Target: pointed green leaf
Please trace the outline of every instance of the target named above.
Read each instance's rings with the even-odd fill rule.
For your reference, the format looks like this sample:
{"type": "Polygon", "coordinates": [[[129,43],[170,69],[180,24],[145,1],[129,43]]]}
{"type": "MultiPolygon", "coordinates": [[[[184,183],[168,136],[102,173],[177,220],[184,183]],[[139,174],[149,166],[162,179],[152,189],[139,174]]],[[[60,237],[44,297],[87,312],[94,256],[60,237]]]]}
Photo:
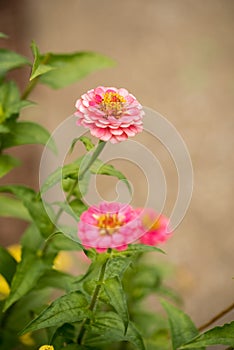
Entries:
{"type": "Polygon", "coordinates": [[[35,42],[33,42],[31,43],[31,47],[34,57],[34,61],[30,78],[30,81],[37,77],[46,73],[53,69],[55,69],[54,68],[48,65],[44,64],[42,59],[41,59],[38,47],[36,46],[35,42]]]}
{"type": "Polygon", "coordinates": [[[56,152],[56,147],[53,141],[50,137],[50,135],[48,131],[40,125],[35,123],[26,121],[19,122],[15,123],[14,127],[11,128],[11,137],[8,136],[3,139],[3,148],[6,148],[28,144],[39,144],[46,145],[54,152],[56,152]]]}
{"type": "Polygon", "coordinates": [[[109,298],[110,303],[119,315],[123,322],[125,327],[125,331],[126,333],[128,327],[129,321],[128,307],[127,305],[126,296],[123,289],[122,284],[120,279],[116,275],[116,277],[104,280],[104,288],[106,293],[109,298]]]}
{"type": "Polygon", "coordinates": [[[234,347],[234,321],[228,324],[225,324],[222,326],[215,327],[202,334],[201,334],[184,345],[179,348],[181,349],[185,349],[198,348],[205,347],[211,345],[225,345],[234,347]]]}
{"type": "Polygon", "coordinates": [[[81,292],[72,292],[59,298],[55,300],[52,304],[39,314],[37,318],[36,318],[30,323],[26,327],[22,332],[22,334],[44,328],[56,326],[57,327],[61,326],[65,323],[71,323],[83,320],[85,318],[90,316],[90,313],[88,309],[88,303],[86,299],[81,292]]]}
{"type": "Polygon", "coordinates": [[[81,141],[84,145],[86,149],[88,152],[94,148],[96,146],[92,143],[91,139],[85,136],[80,136],[82,137],[75,138],[72,142],[69,152],[70,154],[72,153],[75,146],[78,141],[81,141]]]}
{"type": "Polygon", "coordinates": [[[0,274],[2,274],[8,283],[9,284],[10,284],[16,270],[17,264],[16,260],[14,259],[6,249],[0,246],[0,274]]]}
{"type": "Polygon", "coordinates": [[[38,280],[43,274],[46,270],[48,268],[49,264],[45,262],[39,257],[34,254],[36,253],[25,249],[22,253],[22,257],[21,261],[18,265],[14,276],[12,281],[10,294],[6,300],[4,307],[4,312],[14,303],[27,293],[34,287],[35,287],[38,280]]]}
{"type": "Polygon", "coordinates": [[[44,244],[44,239],[41,235],[35,224],[30,224],[32,225],[28,226],[20,240],[20,242],[23,250],[25,248],[32,251],[36,253],[42,246],[43,242],[44,244]]]}
{"type": "Polygon", "coordinates": [[[7,154],[1,154],[0,157],[0,178],[2,177],[11,171],[15,167],[20,165],[20,161],[17,159],[7,154]]]}
{"type": "Polygon", "coordinates": [[[118,255],[120,256],[112,257],[108,262],[106,273],[106,278],[112,278],[118,276],[118,277],[122,277],[123,274],[132,262],[133,261],[131,258],[124,256],[118,255]]]}
{"type": "MultiPolygon", "coordinates": [[[[75,82],[83,78],[92,72],[100,69],[108,67],[113,66],[113,60],[103,55],[97,53],[89,52],[77,52],[70,54],[50,54],[46,61],[46,63],[55,69],[40,76],[41,83],[48,85],[53,89],[57,89],[62,88],[75,82]]],[[[43,61],[46,55],[45,55],[40,57],[43,61]]]]}
{"type": "Polygon", "coordinates": [[[2,195],[0,195],[0,216],[5,217],[13,217],[28,221],[31,221],[31,218],[27,210],[21,201],[17,200],[17,199],[2,195]]]}
{"type": "Polygon", "coordinates": [[[102,346],[110,343],[123,341],[127,341],[133,344],[137,349],[141,350],[145,350],[144,342],[139,332],[136,328],[133,323],[130,322],[128,328],[126,335],[125,332],[125,328],[123,323],[120,317],[114,312],[109,311],[107,312],[103,312],[97,313],[95,320],[90,327],[87,332],[85,340],[84,345],[96,347],[94,346],[102,346]]]}
{"type": "MultiPolygon", "coordinates": [[[[177,350],[178,348],[186,343],[198,335],[198,331],[197,329],[188,315],[186,315],[183,311],[168,303],[165,300],[160,302],[166,311],[168,316],[171,334],[173,349],[173,350],[177,350]]],[[[198,349],[203,350],[202,346],[198,349]]]]}
{"type": "Polygon", "coordinates": [[[0,51],[0,76],[4,75],[6,73],[10,70],[26,65],[30,65],[30,63],[28,59],[12,51],[5,49],[1,48],[0,51]]]}

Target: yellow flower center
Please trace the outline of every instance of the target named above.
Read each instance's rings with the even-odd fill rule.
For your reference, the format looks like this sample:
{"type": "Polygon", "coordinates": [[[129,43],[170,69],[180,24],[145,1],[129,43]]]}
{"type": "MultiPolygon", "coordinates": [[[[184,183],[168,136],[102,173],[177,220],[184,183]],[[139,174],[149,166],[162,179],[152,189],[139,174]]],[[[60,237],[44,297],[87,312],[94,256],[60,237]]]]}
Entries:
{"type": "Polygon", "coordinates": [[[147,214],[143,216],[142,221],[143,224],[146,228],[147,229],[151,231],[156,230],[160,228],[160,222],[159,218],[154,221],[153,222],[152,218],[147,214]]]}
{"type": "Polygon", "coordinates": [[[115,213],[116,214],[105,213],[107,214],[96,215],[94,214],[95,219],[97,220],[97,224],[96,224],[99,229],[100,234],[103,235],[108,234],[110,235],[117,231],[124,223],[123,218],[124,220],[124,218],[115,213]]]}
{"type": "Polygon", "coordinates": [[[103,97],[101,105],[102,105],[101,109],[106,112],[106,116],[113,115],[116,119],[120,118],[122,113],[123,105],[126,101],[126,99],[118,93],[109,91],[104,94],[103,97]]]}

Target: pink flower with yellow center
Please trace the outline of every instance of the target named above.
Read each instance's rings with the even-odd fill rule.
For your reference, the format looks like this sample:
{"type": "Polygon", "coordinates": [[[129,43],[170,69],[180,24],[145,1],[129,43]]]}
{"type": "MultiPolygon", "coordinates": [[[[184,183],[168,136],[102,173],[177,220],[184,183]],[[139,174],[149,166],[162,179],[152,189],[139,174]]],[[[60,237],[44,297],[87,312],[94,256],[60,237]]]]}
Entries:
{"type": "Polygon", "coordinates": [[[139,239],[140,243],[153,246],[157,245],[161,243],[165,242],[171,237],[172,233],[169,226],[169,219],[163,215],[159,215],[156,211],[150,208],[145,208],[147,209],[136,209],[136,210],[140,216],[144,229],[145,233],[139,239]]]}
{"type": "Polygon", "coordinates": [[[78,117],[77,124],[89,128],[92,135],[104,141],[109,141],[112,143],[117,143],[125,140],[129,137],[135,136],[135,135],[143,130],[143,125],[142,120],[144,113],[141,105],[132,94],[129,93],[126,89],[122,88],[118,89],[113,87],[106,87],[100,86],[94,89],[93,89],[82,95],[80,99],[77,100],[76,105],[77,110],[74,114],[78,117]]]}
{"type": "Polygon", "coordinates": [[[97,206],[92,206],[81,215],[78,225],[78,235],[82,244],[86,247],[94,247],[98,252],[106,251],[107,248],[114,248],[120,250],[125,250],[130,242],[131,243],[140,237],[143,233],[143,227],[139,215],[131,206],[116,202],[102,202],[97,206]]]}

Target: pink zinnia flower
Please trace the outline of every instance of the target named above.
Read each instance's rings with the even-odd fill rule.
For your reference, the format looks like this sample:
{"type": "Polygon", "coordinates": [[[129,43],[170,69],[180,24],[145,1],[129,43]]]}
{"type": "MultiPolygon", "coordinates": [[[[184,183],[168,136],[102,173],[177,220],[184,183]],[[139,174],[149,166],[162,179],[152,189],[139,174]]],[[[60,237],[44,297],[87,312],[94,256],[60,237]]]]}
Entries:
{"type": "Polygon", "coordinates": [[[157,245],[164,242],[168,240],[169,236],[170,238],[172,233],[170,230],[169,225],[169,219],[166,217],[155,212],[156,211],[150,208],[145,208],[147,209],[138,209],[136,210],[140,216],[144,229],[145,233],[139,239],[140,243],[153,246],[157,245]]]}
{"type": "Polygon", "coordinates": [[[138,213],[130,206],[125,204],[114,202],[102,202],[97,206],[92,206],[80,216],[80,220],[78,224],[78,235],[81,240],[81,242],[84,246],[96,248],[100,252],[104,251],[108,248],[115,248],[119,250],[125,250],[128,244],[139,238],[143,233],[143,227],[138,213]]]}
{"type": "Polygon", "coordinates": [[[101,140],[105,141],[109,141],[112,143],[117,143],[125,140],[129,137],[135,136],[135,135],[143,130],[142,120],[144,113],[141,105],[132,94],[129,93],[126,89],[122,88],[118,89],[113,87],[104,87],[100,86],[87,92],[81,96],[81,98],[77,100],[76,105],[77,110],[74,114],[78,117],[77,124],[90,129],[90,133],[101,140]]]}

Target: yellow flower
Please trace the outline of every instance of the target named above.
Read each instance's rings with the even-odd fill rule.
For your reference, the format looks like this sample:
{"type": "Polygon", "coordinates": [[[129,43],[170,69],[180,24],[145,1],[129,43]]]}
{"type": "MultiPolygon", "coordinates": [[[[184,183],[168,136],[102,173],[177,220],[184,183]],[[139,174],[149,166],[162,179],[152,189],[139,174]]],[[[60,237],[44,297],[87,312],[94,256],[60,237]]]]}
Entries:
{"type": "Polygon", "coordinates": [[[10,290],[9,286],[5,279],[1,274],[0,276],[0,300],[5,298],[9,294],[10,290]]]}
{"type": "Polygon", "coordinates": [[[39,350],[54,350],[54,347],[51,345],[44,345],[40,347],[39,350]]]}
{"type": "MultiPolygon", "coordinates": [[[[10,288],[4,277],[1,274],[0,276],[0,300],[5,298],[9,294],[10,290],[10,288]]],[[[12,245],[8,247],[7,248],[7,249],[9,252],[15,259],[18,263],[21,259],[21,246],[18,244],[14,244],[16,245],[12,245]]]]}
{"type": "Polygon", "coordinates": [[[27,333],[19,337],[20,340],[22,344],[26,345],[27,346],[34,346],[35,344],[34,338],[33,340],[31,333],[32,334],[30,331],[29,333],[27,333]]]}
{"type": "Polygon", "coordinates": [[[13,245],[9,245],[11,246],[7,247],[7,249],[12,256],[14,257],[17,262],[20,262],[21,258],[21,246],[19,244],[15,244],[13,245]]]}

